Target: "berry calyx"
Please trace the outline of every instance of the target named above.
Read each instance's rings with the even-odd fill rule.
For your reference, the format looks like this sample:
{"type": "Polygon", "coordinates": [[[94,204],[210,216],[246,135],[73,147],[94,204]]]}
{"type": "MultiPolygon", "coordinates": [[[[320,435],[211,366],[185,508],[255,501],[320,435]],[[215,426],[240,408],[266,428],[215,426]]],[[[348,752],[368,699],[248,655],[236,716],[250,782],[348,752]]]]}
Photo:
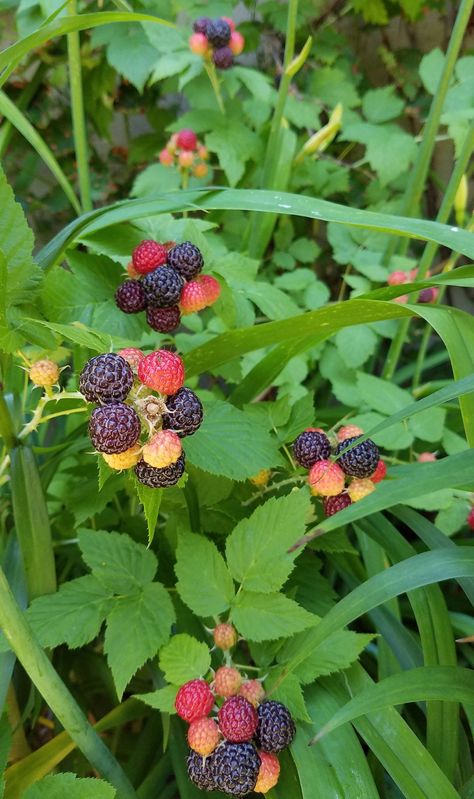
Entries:
{"type": "Polygon", "coordinates": [[[115,301],[119,309],[128,314],[133,314],[144,310],[146,306],[146,301],[144,289],[140,281],[136,280],[127,280],[116,289],[115,296],[115,301]]]}
{"type": "Polygon", "coordinates": [[[307,430],[300,434],[293,443],[293,454],[297,463],[305,468],[310,468],[318,461],[327,460],[331,453],[331,448],[329,440],[324,433],[311,430],[307,430]]]}
{"type": "Polygon", "coordinates": [[[164,429],[169,429],[175,431],[181,438],[195,433],[201,425],[203,420],[203,407],[197,395],[190,389],[186,387],[182,387],[175,393],[167,398],[166,403],[167,412],[163,416],[162,422],[164,429]]]}
{"type": "Polygon", "coordinates": [[[185,150],[191,151],[196,149],[197,143],[197,137],[194,131],[190,129],[184,129],[177,133],[176,143],[179,148],[185,150]]]}
{"type": "Polygon", "coordinates": [[[143,278],[142,283],[147,304],[154,307],[164,308],[177,305],[180,299],[183,286],[183,280],[176,270],[168,266],[163,266],[150,272],[143,278]]]}
{"type": "Polygon", "coordinates": [[[245,742],[251,740],[255,734],[257,727],[258,719],[257,712],[251,703],[242,696],[233,696],[227,699],[219,710],[218,717],[220,729],[226,740],[235,743],[245,742]]]}
{"type": "Polygon", "coordinates": [[[219,729],[215,721],[207,717],[203,717],[191,723],[187,735],[189,745],[192,750],[201,756],[206,757],[212,753],[216,748],[220,739],[220,734],[219,729]]]}
{"type": "Polygon", "coordinates": [[[138,462],[135,467],[135,474],[140,483],[152,488],[161,488],[170,487],[176,485],[184,473],[185,467],[185,456],[183,452],[176,462],[166,467],[158,468],[152,466],[146,463],[143,459],[138,462]]]}
{"type": "Polygon", "coordinates": [[[245,40],[242,34],[237,31],[232,31],[229,43],[229,47],[234,56],[240,55],[244,49],[245,45],[245,40]]]}
{"type": "Polygon", "coordinates": [[[166,350],[158,350],[146,356],[140,362],[138,366],[138,375],[139,379],[143,384],[156,391],[166,395],[173,395],[181,388],[184,382],[184,366],[181,358],[177,355],[166,350]]]}
{"type": "Polygon", "coordinates": [[[148,464],[156,468],[161,468],[169,466],[177,461],[182,452],[182,448],[181,441],[177,434],[168,430],[161,430],[153,435],[153,436],[143,448],[142,453],[143,460],[148,464]]]}
{"type": "Polygon", "coordinates": [[[128,405],[121,403],[108,404],[95,408],[89,420],[88,432],[94,447],[98,452],[109,454],[123,453],[135,445],[139,438],[141,430],[140,420],[135,410],[128,405]]]}
{"type": "Polygon", "coordinates": [[[149,307],[146,311],[146,318],[147,322],[152,329],[158,332],[165,333],[171,332],[175,330],[179,327],[181,316],[180,311],[178,306],[171,306],[167,308],[161,308],[149,307]]]}
{"type": "Polygon", "coordinates": [[[185,242],[178,244],[169,251],[168,256],[168,263],[173,268],[186,280],[190,280],[195,277],[201,272],[204,262],[202,254],[198,247],[187,241],[185,242]]]}
{"type": "Polygon", "coordinates": [[[121,471],[122,470],[131,468],[135,466],[140,458],[141,448],[139,443],[136,443],[135,445],[121,453],[111,454],[103,453],[104,460],[110,468],[121,471]]]}
{"type": "Polygon", "coordinates": [[[362,435],[365,433],[360,427],[350,424],[342,427],[338,430],[337,434],[337,438],[339,442],[345,441],[349,438],[362,435]]]}
{"type": "Polygon", "coordinates": [[[264,702],[259,706],[257,711],[258,717],[258,725],[256,737],[257,745],[261,750],[271,753],[276,753],[288,747],[291,743],[294,737],[296,730],[294,722],[289,711],[282,703],[270,700],[264,702]]]}
{"type": "Polygon", "coordinates": [[[377,447],[373,441],[369,439],[357,444],[358,435],[347,439],[339,444],[336,450],[336,456],[340,455],[338,462],[343,471],[348,475],[362,478],[370,476],[376,469],[379,459],[379,452],[377,447]],[[352,444],[356,445],[345,452],[342,451],[352,444]]]}
{"type": "Polygon", "coordinates": [[[280,771],[280,764],[276,755],[272,753],[261,751],[259,753],[261,764],[256,785],[254,789],[255,792],[264,794],[271,790],[278,782],[280,771]]]}
{"type": "Polygon", "coordinates": [[[236,630],[231,623],[223,623],[216,626],[213,631],[213,637],[215,645],[223,651],[227,651],[234,647],[238,640],[238,635],[236,630]]]}
{"type": "Polygon", "coordinates": [[[152,240],[144,240],[135,248],[132,254],[132,261],[135,271],[141,275],[145,275],[157,268],[165,264],[167,260],[167,251],[163,245],[152,240]]]}
{"type": "Polygon", "coordinates": [[[216,671],[214,679],[214,690],[216,694],[225,698],[229,698],[238,694],[242,683],[242,678],[239,671],[233,667],[223,666],[216,671]]]}
{"type": "Polygon", "coordinates": [[[262,684],[258,679],[244,681],[241,686],[239,691],[240,695],[247,699],[256,709],[261,702],[262,702],[265,696],[265,691],[262,684]]]}
{"type": "Polygon", "coordinates": [[[226,741],[218,747],[212,755],[211,770],[215,788],[231,796],[245,796],[255,788],[261,763],[260,756],[252,743],[234,743],[226,741]]]}
{"type": "Polygon", "coordinates": [[[333,496],[325,497],[323,501],[323,509],[326,517],[329,517],[349,506],[352,502],[351,498],[348,493],[343,493],[333,496]]]}
{"type": "Polygon", "coordinates": [[[133,383],[133,372],[126,360],[118,354],[109,353],[92,357],[85,365],[81,373],[79,381],[79,390],[87,401],[104,403],[122,401],[127,397],[133,383]]]}
{"type": "Polygon", "coordinates": [[[189,723],[208,716],[214,704],[214,697],[208,684],[205,680],[199,679],[194,679],[184,684],[178,691],[175,701],[175,708],[178,715],[183,719],[189,723]]]}
{"type": "Polygon", "coordinates": [[[145,357],[143,352],[137,348],[125,348],[118,351],[118,355],[120,355],[130,366],[135,373],[138,367],[138,363],[145,357]]]}
{"type": "Polygon", "coordinates": [[[309,473],[308,480],[312,494],[316,496],[335,496],[341,493],[344,488],[345,476],[340,466],[328,460],[322,460],[314,463],[309,473]]]}
{"type": "Polygon", "coordinates": [[[386,477],[387,469],[386,465],[384,461],[380,459],[375,470],[371,476],[370,474],[370,480],[375,484],[380,482],[386,477]]]}
{"type": "Polygon", "coordinates": [[[188,41],[190,49],[194,54],[201,56],[205,55],[207,51],[209,46],[207,38],[205,34],[199,32],[195,32],[190,36],[188,41]]]}
{"type": "Polygon", "coordinates": [[[43,359],[33,362],[28,371],[28,375],[30,379],[35,385],[40,387],[49,388],[58,383],[60,373],[60,369],[56,363],[48,359],[43,359]]]}
{"type": "Polygon", "coordinates": [[[365,478],[361,479],[353,479],[350,484],[347,490],[352,502],[356,502],[366,497],[375,490],[375,485],[370,478],[365,478]]]}

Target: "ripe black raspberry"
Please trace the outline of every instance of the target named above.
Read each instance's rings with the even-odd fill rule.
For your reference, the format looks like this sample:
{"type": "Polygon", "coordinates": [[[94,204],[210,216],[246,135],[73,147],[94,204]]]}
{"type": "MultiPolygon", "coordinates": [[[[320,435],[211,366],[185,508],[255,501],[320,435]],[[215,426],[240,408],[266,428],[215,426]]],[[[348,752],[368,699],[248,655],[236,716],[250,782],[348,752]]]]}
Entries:
{"type": "Polygon", "coordinates": [[[176,330],[179,326],[181,317],[178,305],[165,308],[159,308],[149,307],[146,312],[146,316],[147,322],[152,329],[158,332],[167,333],[176,330]]]}
{"type": "Polygon", "coordinates": [[[197,33],[201,33],[205,35],[207,34],[207,28],[211,21],[210,17],[200,17],[194,21],[193,26],[193,31],[197,33]]]}
{"type": "Polygon", "coordinates": [[[109,404],[95,408],[91,416],[88,429],[92,443],[97,451],[108,454],[114,454],[121,453],[132,447],[138,441],[141,429],[140,420],[134,409],[128,405],[120,402],[113,404],[109,404]]]}
{"type": "Polygon", "coordinates": [[[127,361],[119,355],[112,353],[95,356],[88,361],[81,372],[79,383],[79,389],[87,401],[105,403],[123,401],[127,396],[133,384],[133,373],[127,361]]]}
{"type": "Polygon", "coordinates": [[[168,264],[172,267],[186,280],[190,280],[196,276],[202,269],[204,261],[200,250],[188,240],[177,245],[170,250],[168,254],[168,264]]]}
{"type": "Polygon", "coordinates": [[[233,64],[234,60],[232,51],[229,47],[225,46],[214,50],[212,56],[215,66],[219,69],[225,70],[230,68],[233,64]]]}
{"type": "Polygon", "coordinates": [[[143,484],[153,488],[168,487],[175,485],[184,473],[185,465],[185,456],[183,452],[176,462],[166,467],[160,468],[152,467],[143,460],[139,461],[135,468],[136,477],[143,484]]]}
{"type": "Polygon", "coordinates": [[[190,779],[200,790],[211,791],[215,789],[216,785],[212,771],[213,760],[214,754],[204,757],[191,750],[187,759],[187,771],[190,779]]]}
{"type": "Polygon", "coordinates": [[[224,20],[219,18],[220,19],[211,20],[209,24],[207,25],[205,33],[209,41],[214,48],[220,48],[225,47],[229,43],[231,35],[231,29],[228,23],[224,20]]]}
{"type": "Polygon", "coordinates": [[[329,517],[342,510],[349,506],[352,502],[350,496],[346,493],[342,493],[334,496],[323,497],[323,505],[325,516],[329,517]]]}
{"type": "Polygon", "coordinates": [[[118,287],[115,293],[115,300],[119,309],[128,314],[137,313],[144,310],[146,306],[146,301],[144,289],[140,281],[136,280],[127,280],[118,287]]]}
{"type": "Polygon", "coordinates": [[[166,401],[167,413],[163,415],[163,427],[177,432],[181,438],[195,433],[199,428],[203,419],[203,408],[199,399],[193,391],[186,387],[182,387],[174,394],[168,397],[166,401]]]}
{"type": "MultiPolygon", "coordinates": [[[[379,458],[379,451],[376,445],[370,438],[365,441],[356,445],[351,449],[344,453],[338,460],[339,465],[346,474],[353,476],[362,478],[369,477],[375,470],[378,464],[379,458]]],[[[336,451],[336,457],[348,446],[359,440],[360,436],[355,436],[345,440],[338,445],[336,451]]]]}
{"type": "Polygon", "coordinates": [[[331,448],[329,440],[323,432],[308,430],[300,434],[293,443],[293,453],[296,460],[301,466],[309,469],[318,461],[328,459],[331,453],[331,448]]]}
{"type": "Polygon", "coordinates": [[[211,770],[216,788],[221,791],[232,796],[244,796],[253,791],[257,781],[261,760],[253,744],[249,743],[234,743],[224,742],[213,752],[211,770]]]}
{"type": "Polygon", "coordinates": [[[144,290],[147,303],[152,306],[161,308],[173,306],[177,304],[179,300],[183,286],[183,280],[176,270],[168,266],[162,266],[152,271],[144,277],[142,283],[144,290]]]}
{"type": "Polygon", "coordinates": [[[258,710],[258,724],[256,736],[257,747],[266,752],[276,753],[284,749],[290,745],[294,737],[296,731],[294,722],[289,711],[282,703],[274,701],[266,701],[259,705],[258,710]]]}

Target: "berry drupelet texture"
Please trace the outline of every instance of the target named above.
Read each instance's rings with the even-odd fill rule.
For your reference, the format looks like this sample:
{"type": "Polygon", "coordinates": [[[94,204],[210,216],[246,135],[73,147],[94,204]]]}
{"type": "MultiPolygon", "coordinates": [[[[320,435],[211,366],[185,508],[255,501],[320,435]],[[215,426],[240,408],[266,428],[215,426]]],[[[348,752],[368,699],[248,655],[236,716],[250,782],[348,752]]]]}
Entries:
{"type": "Polygon", "coordinates": [[[200,250],[189,241],[178,244],[169,251],[168,256],[168,265],[173,268],[186,280],[190,280],[200,273],[204,264],[203,257],[200,250]]]}
{"type": "Polygon", "coordinates": [[[228,69],[233,66],[234,58],[231,48],[227,46],[225,46],[214,50],[212,56],[213,61],[215,65],[218,69],[224,70],[228,69]]]}
{"type": "Polygon", "coordinates": [[[325,497],[323,501],[323,506],[324,512],[326,517],[329,517],[349,506],[352,502],[350,496],[346,493],[341,493],[341,494],[334,496],[325,497]]]}
{"type": "Polygon", "coordinates": [[[261,765],[256,785],[254,789],[255,793],[261,793],[265,794],[273,788],[278,782],[280,771],[280,764],[276,755],[260,751],[259,754],[261,761],[261,765]]]}
{"type": "Polygon", "coordinates": [[[166,395],[174,395],[183,386],[184,380],[184,366],[181,358],[177,355],[167,350],[158,350],[151,353],[141,360],[138,366],[138,378],[143,384],[156,391],[166,395]]]}
{"type": "Polygon", "coordinates": [[[183,475],[185,468],[185,457],[183,452],[176,462],[164,468],[156,468],[148,464],[144,460],[140,460],[135,467],[135,473],[138,480],[145,485],[152,488],[160,488],[170,487],[176,484],[183,475]]]}
{"type": "Polygon", "coordinates": [[[90,359],[83,368],[79,381],[79,389],[87,401],[92,402],[110,403],[123,401],[127,396],[133,384],[133,372],[126,360],[119,355],[111,353],[96,356],[90,359]]]}
{"type": "Polygon", "coordinates": [[[203,31],[214,48],[220,48],[225,47],[229,43],[232,31],[230,25],[224,19],[220,18],[209,21],[204,32],[203,31]]]}
{"type": "Polygon", "coordinates": [[[242,696],[234,696],[226,700],[220,709],[218,715],[220,729],[224,737],[229,741],[234,743],[238,743],[251,740],[255,734],[258,720],[256,711],[252,704],[242,696]]]}
{"type": "Polygon", "coordinates": [[[214,697],[208,684],[205,680],[199,679],[194,679],[184,684],[178,691],[175,701],[175,708],[177,713],[181,718],[190,723],[208,715],[213,707],[214,701],[214,697]]]}
{"type": "Polygon", "coordinates": [[[41,359],[31,364],[28,373],[29,377],[36,386],[45,387],[50,387],[58,383],[60,372],[58,365],[54,362],[48,359],[41,359]]]}
{"type": "Polygon", "coordinates": [[[331,453],[331,448],[329,440],[325,434],[317,431],[303,431],[296,439],[293,445],[293,452],[295,459],[299,465],[309,469],[318,461],[327,460],[331,453]]]}
{"type": "MultiPolygon", "coordinates": [[[[362,478],[370,476],[375,470],[379,461],[379,452],[377,447],[371,439],[367,440],[354,446],[338,458],[338,463],[344,472],[348,475],[362,478]]],[[[347,439],[339,444],[336,450],[336,457],[348,446],[358,441],[358,435],[347,439]]]]}
{"type": "Polygon", "coordinates": [[[125,403],[114,403],[95,408],[89,421],[88,431],[93,445],[97,451],[109,454],[123,453],[133,447],[138,441],[141,430],[140,420],[135,410],[125,403]]]}
{"type": "Polygon", "coordinates": [[[178,306],[171,306],[166,308],[162,308],[148,307],[146,311],[146,319],[149,326],[154,330],[158,332],[165,333],[172,332],[178,328],[180,323],[181,317],[180,311],[178,306]]]}
{"type": "Polygon", "coordinates": [[[244,796],[253,791],[257,782],[261,761],[260,756],[252,743],[237,743],[225,742],[215,750],[212,756],[212,760],[210,769],[212,774],[215,787],[219,790],[232,796],[244,796]]]}
{"type": "Polygon", "coordinates": [[[204,717],[192,722],[188,730],[188,743],[191,749],[203,756],[206,757],[214,751],[220,740],[220,734],[219,729],[216,723],[212,718],[204,717]]]}
{"type": "Polygon", "coordinates": [[[262,703],[258,708],[258,725],[256,737],[257,746],[265,752],[276,753],[283,750],[290,745],[295,735],[296,730],[294,722],[289,711],[282,703],[270,700],[262,703]]]}
{"type": "Polygon", "coordinates": [[[154,307],[163,308],[174,306],[179,302],[183,285],[183,280],[176,270],[168,266],[163,266],[147,274],[143,279],[142,284],[144,291],[147,304],[154,307]]]}
{"type": "Polygon", "coordinates": [[[132,262],[135,273],[141,275],[145,275],[157,268],[165,264],[167,260],[167,249],[161,244],[152,240],[143,240],[134,250],[132,256],[132,262]]]}
{"type": "Polygon", "coordinates": [[[229,698],[238,694],[242,683],[242,678],[239,671],[235,668],[228,666],[222,666],[216,670],[214,681],[214,690],[217,695],[225,698],[229,698]]]}
{"type": "Polygon", "coordinates": [[[202,790],[207,791],[212,791],[217,788],[213,773],[213,755],[205,757],[191,750],[187,759],[187,773],[192,783],[202,790]]]}
{"type": "Polygon", "coordinates": [[[132,314],[140,312],[144,310],[146,305],[145,291],[140,281],[136,280],[127,280],[116,289],[115,296],[115,300],[119,309],[128,314],[132,314]]]}
{"type": "MultiPolygon", "coordinates": [[[[228,651],[235,646],[238,640],[238,635],[236,630],[232,624],[228,623],[221,623],[214,628],[213,633],[214,645],[224,651],[228,651]]],[[[188,389],[184,389],[185,391],[189,391],[188,389]]]]}
{"type": "Polygon", "coordinates": [[[338,464],[328,460],[322,460],[314,463],[310,470],[308,477],[311,493],[316,496],[334,496],[339,494],[344,490],[345,474],[338,464]]]}
{"type": "Polygon", "coordinates": [[[163,427],[177,432],[180,437],[184,437],[194,434],[199,428],[203,420],[203,407],[197,395],[190,388],[182,387],[174,394],[168,397],[166,403],[167,409],[167,413],[163,415],[163,427]]]}

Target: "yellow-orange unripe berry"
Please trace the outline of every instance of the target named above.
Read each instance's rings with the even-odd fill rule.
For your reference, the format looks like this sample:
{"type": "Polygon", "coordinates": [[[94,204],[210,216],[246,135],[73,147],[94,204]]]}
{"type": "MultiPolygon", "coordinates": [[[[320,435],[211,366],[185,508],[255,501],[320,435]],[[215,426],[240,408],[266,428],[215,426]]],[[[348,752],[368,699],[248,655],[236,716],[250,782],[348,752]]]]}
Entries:
{"type": "Polygon", "coordinates": [[[280,771],[280,764],[276,755],[275,754],[259,751],[259,755],[261,760],[261,764],[256,785],[254,789],[255,792],[264,794],[271,790],[278,782],[280,771]]]}
{"type": "Polygon", "coordinates": [[[356,502],[366,497],[375,490],[375,484],[368,478],[361,479],[353,479],[350,484],[347,490],[352,502],[356,502]]]}
{"type": "Polygon", "coordinates": [[[139,442],[132,447],[122,453],[114,454],[109,454],[103,453],[102,456],[110,468],[120,471],[120,470],[132,468],[137,464],[140,457],[141,448],[139,442]]]}
{"type": "Polygon", "coordinates": [[[156,468],[164,468],[176,462],[180,456],[182,451],[182,447],[181,440],[177,434],[170,430],[162,430],[155,434],[143,448],[142,455],[146,463],[156,468]]]}
{"type": "Polygon", "coordinates": [[[327,460],[322,460],[316,462],[311,468],[308,477],[311,493],[316,496],[335,496],[339,494],[343,491],[345,483],[345,475],[342,469],[334,462],[327,460]]]}
{"type": "Polygon", "coordinates": [[[210,755],[216,748],[220,739],[220,734],[219,729],[215,721],[208,717],[204,717],[191,723],[188,730],[188,742],[191,749],[204,757],[210,755]]]}
{"type": "Polygon", "coordinates": [[[227,651],[235,646],[238,640],[238,635],[236,630],[231,623],[223,623],[216,626],[213,632],[214,644],[223,651],[227,651]]]}
{"type": "Polygon", "coordinates": [[[48,359],[43,359],[37,361],[32,364],[29,370],[29,377],[35,385],[43,387],[50,387],[56,384],[59,380],[60,370],[56,363],[48,359]]]}
{"type": "Polygon", "coordinates": [[[265,696],[265,691],[262,684],[259,680],[254,679],[252,680],[244,681],[241,686],[239,693],[251,703],[256,708],[263,700],[265,696]]]}
{"type": "Polygon", "coordinates": [[[261,471],[251,478],[250,477],[250,482],[254,485],[259,488],[264,488],[268,483],[271,476],[271,471],[268,469],[262,469],[261,471]]]}
{"type": "Polygon", "coordinates": [[[239,671],[235,668],[227,666],[222,666],[216,671],[214,681],[214,689],[216,694],[225,698],[229,698],[238,694],[242,683],[242,678],[239,671]]]}

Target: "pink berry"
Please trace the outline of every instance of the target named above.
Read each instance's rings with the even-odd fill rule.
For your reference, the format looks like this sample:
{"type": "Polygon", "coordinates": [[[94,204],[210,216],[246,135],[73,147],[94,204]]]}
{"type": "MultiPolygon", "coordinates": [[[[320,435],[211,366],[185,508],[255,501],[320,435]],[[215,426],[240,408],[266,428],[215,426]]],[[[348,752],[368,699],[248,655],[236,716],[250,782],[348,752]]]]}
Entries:
{"type": "Polygon", "coordinates": [[[433,462],[437,460],[436,454],[435,453],[427,452],[422,452],[424,453],[420,453],[417,457],[417,461],[420,463],[433,462]]]}
{"type": "Polygon", "coordinates": [[[197,137],[194,131],[190,129],[182,129],[177,135],[176,141],[177,147],[183,150],[187,150],[191,151],[196,149],[197,143],[197,137]]]}
{"type": "Polygon", "coordinates": [[[139,362],[145,357],[143,352],[137,348],[126,348],[118,351],[118,354],[122,356],[129,364],[132,368],[135,373],[138,367],[139,362]]]}
{"type": "Polygon", "coordinates": [[[152,437],[143,448],[142,453],[143,460],[150,465],[156,468],[164,468],[172,464],[176,463],[182,452],[182,447],[181,440],[177,434],[170,430],[161,430],[153,435],[152,437]]]}
{"type": "Polygon", "coordinates": [[[308,476],[308,480],[312,494],[318,496],[336,496],[344,490],[345,474],[338,464],[328,460],[322,460],[316,462],[311,468],[308,476]]]}
{"type": "Polygon", "coordinates": [[[338,430],[337,434],[337,438],[339,442],[341,442],[351,437],[363,435],[364,431],[358,426],[349,424],[342,427],[338,430]]]}
{"type": "Polygon", "coordinates": [[[467,517],[467,523],[470,528],[474,530],[474,507],[472,507],[467,517]]]}
{"type": "Polygon", "coordinates": [[[239,693],[255,707],[257,707],[263,700],[265,696],[265,691],[262,684],[259,680],[252,680],[244,681],[241,686],[239,693]]]}
{"type": "Polygon", "coordinates": [[[244,49],[245,45],[245,40],[242,34],[237,31],[233,31],[230,38],[229,45],[233,55],[237,56],[241,54],[244,49]]]}
{"type": "Polygon", "coordinates": [[[204,717],[192,722],[188,730],[188,743],[191,749],[204,757],[206,757],[212,753],[218,745],[220,738],[219,728],[214,720],[207,717],[204,717]]]}
{"type": "Polygon", "coordinates": [[[198,32],[191,35],[189,39],[189,46],[191,50],[194,54],[202,56],[206,54],[209,46],[207,38],[203,33],[198,32]]]}
{"type": "Polygon", "coordinates": [[[228,623],[223,623],[216,626],[213,633],[214,642],[216,646],[224,651],[227,651],[236,645],[238,638],[237,632],[233,625],[228,623]]]}
{"type": "Polygon", "coordinates": [[[370,479],[374,484],[381,482],[385,477],[387,472],[387,468],[385,462],[380,459],[375,470],[371,476],[370,474],[370,479]]]}
{"type": "Polygon", "coordinates": [[[184,684],[178,691],[175,702],[175,706],[177,713],[181,718],[190,723],[208,715],[214,704],[214,697],[207,682],[201,679],[195,679],[184,684]]]}
{"type": "Polygon", "coordinates": [[[223,666],[216,671],[214,682],[214,689],[216,694],[225,698],[229,698],[238,694],[242,683],[242,678],[239,671],[233,667],[223,666]]]}
{"type": "Polygon", "coordinates": [[[387,281],[388,285],[392,286],[407,283],[407,274],[400,270],[398,270],[391,273],[388,277],[387,281]]]}
{"type": "Polygon", "coordinates": [[[189,281],[184,287],[181,294],[180,303],[181,311],[183,315],[193,313],[201,310],[211,305],[216,301],[220,294],[220,285],[216,279],[209,275],[199,275],[196,279],[189,281]]]}
{"type": "Polygon", "coordinates": [[[393,301],[399,304],[404,304],[408,303],[409,299],[409,295],[405,294],[397,297],[393,299],[393,301]]]}
{"type": "Polygon", "coordinates": [[[138,374],[139,380],[150,388],[160,393],[167,395],[175,394],[183,385],[184,381],[184,366],[181,358],[177,355],[166,350],[158,350],[146,356],[139,362],[138,369],[138,374]]]}

